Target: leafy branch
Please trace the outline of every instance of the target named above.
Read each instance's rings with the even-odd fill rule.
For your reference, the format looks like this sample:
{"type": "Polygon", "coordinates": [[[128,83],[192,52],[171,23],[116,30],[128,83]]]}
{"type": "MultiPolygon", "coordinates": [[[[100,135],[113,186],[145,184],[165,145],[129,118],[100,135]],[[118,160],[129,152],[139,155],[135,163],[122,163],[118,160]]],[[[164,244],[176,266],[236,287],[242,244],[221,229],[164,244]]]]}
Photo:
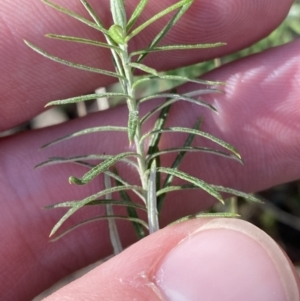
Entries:
{"type": "MultiPolygon", "coordinates": [[[[79,164],[89,169],[81,177],[69,176],[69,183],[77,185],[84,185],[101,176],[104,178],[104,189],[83,199],[57,203],[47,206],[48,209],[63,207],[68,209],[64,216],[58,221],[52,230],[50,236],[54,235],[57,231],[68,218],[84,206],[106,206],[106,215],[91,218],[81,222],[56,237],[57,238],[82,225],[97,220],[108,220],[112,242],[115,252],[119,252],[121,247],[117,231],[116,219],[122,219],[131,222],[138,238],[144,237],[147,233],[145,229],[152,233],[159,229],[159,213],[162,209],[167,193],[179,190],[196,189],[202,189],[223,204],[224,200],[221,193],[227,193],[245,197],[252,201],[259,201],[254,197],[232,189],[213,185],[179,170],[180,165],[186,153],[191,152],[201,152],[205,154],[221,156],[242,163],[241,157],[235,147],[216,137],[199,129],[202,118],[198,119],[193,128],[175,127],[165,127],[166,121],[172,110],[172,105],[179,100],[199,105],[212,111],[217,112],[216,108],[199,97],[206,94],[224,93],[217,87],[225,83],[174,75],[166,75],[153,68],[142,63],[143,59],[152,53],[177,50],[186,51],[193,49],[200,49],[225,46],[225,43],[196,44],[159,46],[158,44],[173,27],[192,4],[194,0],[182,0],[166,8],[135,28],[136,21],[140,18],[148,3],[148,0],[140,0],[131,16],[128,17],[123,0],[110,0],[110,7],[114,24],[106,28],[87,0],[80,0],[92,20],[87,19],[75,13],[48,0],[42,0],[45,4],[70,17],[96,30],[103,34],[106,42],[102,42],[78,37],[49,33],[45,37],[67,42],[86,44],[109,49],[115,69],[114,72],[72,62],[52,55],[30,42],[24,41],[34,51],[55,62],[78,69],[110,76],[118,79],[122,88],[122,93],[107,93],[78,96],[66,99],[52,101],[45,106],[71,104],[102,97],[114,98],[119,97],[126,99],[128,110],[128,121],[127,126],[110,125],[84,129],[47,143],[43,148],[80,136],[94,133],[111,131],[126,132],[133,151],[116,154],[85,154],[80,156],[67,158],[53,157],[37,166],[42,167],[52,164],[79,164]],[[137,94],[137,88],[140,83],[154,79],[190,82],[205,86],[197,90],[184,94],[179,94],[175,91],[151,95],[138,99],[137,94]],[[132,38],[140,34],[154,22],[170,13],[174,14],[165,26],[148,45],[145,49],[140,49],[130,52],[129,43],[132,38]],[[188,135],[184,145],[160,150],[160,138],[167,133],[184,133],[188,135]],[[132,165],[139,178],[139,183],[130,183],[119,175],[115,165],[121,162],[132,165]],[[195,136],[200,136],[213,142],[225,149],[225,151],[199,146],[192,146],[195,136]],[[162,98],[166,100],[142,116],[140,112],[140,105],[155,98],[162,98]],[[155,114],[159,114],[151,131],[143,134],[142,127],[143,123],[155,114]],[[178,153],[171,167],[161,166],[161,156],[172,153],[178,153]],[[113,210],[113,206],[126,206],[128,216],[115,215],[113,210]],[[142,209],[147,211],[147,221],[141,220],[139,213],[142,209]],[[137,78],[133,75],[137,68],[145,74],[137,78]],[[172,185],[174,177],[185,182],[179,185],[172,185]],[[167,175],[163,184],[161,181],[161,172],[167,175]],[[139,202],[131,198],[131,192],[139,198],[139,202]]],[[[202,213],[192,217],[207,216],[202,213]]]]}

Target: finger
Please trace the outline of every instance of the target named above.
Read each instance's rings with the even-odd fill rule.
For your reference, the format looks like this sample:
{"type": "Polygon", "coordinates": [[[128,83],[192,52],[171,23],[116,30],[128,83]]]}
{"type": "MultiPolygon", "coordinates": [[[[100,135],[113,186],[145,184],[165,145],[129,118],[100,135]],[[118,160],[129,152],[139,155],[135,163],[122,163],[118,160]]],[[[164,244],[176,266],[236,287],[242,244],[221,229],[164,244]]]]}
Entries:
{"type": "MultiPolygon", "coordinates": [[[[0,17],[2,21],[0,32],[2,38],[1,47],[0,65],[2,71],[0,76],[1,88],[2,108],[0,114],[0,130],[6,129],[29,119],[43,110],[44,105],[51,100],[60,99],[87,93],[100,86],[105,86],[115,81],[115,79],[66,67],[50,61],[35,53],[24,44],[23,39],[29,40],[55,55],[72,61],[111,71],[112,67],[109,51],[93,47],[79,46],[73,43],[66,43],[42,38],[43,34],[51,32],[100,40],[102,36],[95,30],[59,13],[40,2],[34,0],[30,2],[17,1],[13,3],[6,1],[1,10],[0,17]]],[[[212,4],[210,0],[194,1],[192,7],[173,30],[169,33],[164,42],[164,44],[225,42],[229,45],[214,50],[210,49],[186,53],[176,52],[161,53],[158,61],[157,55],[149,56],[148,64],[160,70],[165,70],[209,59],[218,56],[224,55],[247,46],[265,36],[278,26],[286,15],[293,1],[268,0],[244,1],[216,1],[212,4]]],[[[139,49],[147,46],[150,41],[165,23],[166,19],[157,22],[143,33],[140,38],[133,40],[134,48],[139,49]]],[[[142,17],[145,20],[174,2],[169,0],[149,4],[142,17]]],[[[97,1],[91,1],[105,24],[110,24],[108,1],[104,1],[100,8],[97,1]]],[[[87,15],[79,1],[69,3],[68,8],[82,14],[87,15]]],[[[138,1],[131,1],[128,5],[128,10],[132,11],[138,1]]]]}
{"type": "Polygon", "coordinates": [[[242,300],[261,301],[299,301],[299,289],[291,263],[272,239],[259,229],[251,224],[240,220],[221,219],[219,220],[204,220],[191,222],[168,227],[135,244],[117,256],[45,299],[45,301],[66,300],[139,300],[164,300],[168,301],[183,300],[195,301],[201,299],[214,301],[220,300],[229,301],[242,300]]]}
{"type": "MultiPolygon", "coordinates": [[[[100,190],[102,186],[101,180],[96,180],[87,186],[75,187],[68,184],[69,175],[81,176],[86,170],[82,167],[70,165],[62,166],[51,166],[38,170],[33,170],[33,166],[51,156],[60,156],[64,157],[95,153],[116,153],[129,150],[126,134],[93,134],[67,141],[42,151],[36,151],[41,145],[63,135],[88,127],[111,124],[124,125],[127,119],[127,110],[124,106],[111,110],[57,126],[4,139],[1,143],[1,184],[3,217],[0,222],[3,229],[7,229],[2,235],[4,261],[2,265],[7,272],[3,284],[3,291],[7,291],[7,286],[17,293],[16,284],[19,288],[28,287],[29,280],[35,289],[42,290],[63,276],[108,254],[111,250],[106,227],[103,223],[87,226],[68,235],[62,240],[49,247],[47,235],[62,213],[57,211],[41,213],[40,207],[56,202],[68,200],[78,200],[100,190]],[[25,276],[16,283],[14,277],[16,271],[25,276]],[[36,277],[36,271],[43,269],[43,277],[36,277]]],[[[299,96],[299,87],[296,82],[300,74],[299,63],[299,42],[295,42],[223,67],[208,76],[211,79],[221,79],[227,81],[226,93],[210,100],[220,111],[219,115],[201,110],[197,106],[185,104],[175,105],[171,110],[169,125],[191,126],[200,115],[204,117],[203,130],[234,144],[239,150],[245,162],[243,167],[237,163],[213,156],[205,155],[186,157],[182,169],[210,183],[222,185],[247,191],[256,191],[277,184],[299,178],[299,96]]],[[[168,223],[181,216],[197,212],[208,207],[213,202],[205,194],[191,191],[188,198],[179,192],[168,201],[162,211],[164,224],[168,223]]],[[[161,148],[181,145],[186,137],[163,136],[161,148]]],[[[124,247],[133,241],[131,225],[121,224],[120,229],[124,247]]],[[[119,166],[121,173],[129,182],[134,183],[136,179],[134,170],[119,166]]],[[[68,222],[67,226],[98,213],[88,211],[84,211],[68,222]]],[[[170,166],[173,157],[163,157],[165,166],[170,166]]],[[[195,145],[205,146],[205,141],[196,139],[195,145]]],[[[144,106],[143,111],[148,110],[152,103],[144,106]]],[[[104,213],[99,209],[99,214],[104,213]]]]}

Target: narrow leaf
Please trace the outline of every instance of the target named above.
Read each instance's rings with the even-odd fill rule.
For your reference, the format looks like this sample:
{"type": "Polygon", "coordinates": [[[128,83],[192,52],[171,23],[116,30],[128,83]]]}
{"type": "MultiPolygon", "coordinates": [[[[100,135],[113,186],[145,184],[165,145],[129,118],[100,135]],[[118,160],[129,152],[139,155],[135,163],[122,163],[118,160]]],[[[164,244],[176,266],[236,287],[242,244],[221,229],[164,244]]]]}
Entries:
{"type": "Polygon", "coordinates": [[[199,179],[189,175],[183,172],[169,168],[162,167],[158,167],[160,168],[157,168],[157,171],[172,175],[178,178],[182,179],[199,187],[217,199],[223,204],[224,204],[224,201],[221,196],[216,189],[215,189],[209,184],[199,179]]]}
{"type": "Polygon", "coordinates": [[[137,5],[128,22],[126,27],[126,31],[129,32],[129,31],[135,23],[136,21],[139,17],[143,11],[148,2],[148,0],[140,0],[139,4],[137,5]]]}
{"type": "Polygon", "coordinates": [[[42,2],[51,7],[67,15],[72,17],[72,18],[76,19],[81,22],[100,31],[105,34],[108,34],[108,32],[102,27],[90,21],[75,13],[50,1],[48,0],[42,0],[42,2]]]}
{"type": "Polygon", "coordinates": [[[131,67],[136,68],[145,72],[153,75],[158,76],[158,74],[156,70],[147,66],[146,65],[132,62],[132,63],[127,64],[131,67]]]}
{"type": "MultiPolygon", "coordinates": [[[[110,238],[114,253],[115,256],[123,251],[123,249],[119,234],[115,219],[108,219],[108,223],[109,233],[110,238]]],[[[111,179],[108,175],[104,174],[104,185],[105,189],[111,188],[111,179]]],[[[106,207],[106,212],[107,216],[114,216],[114,213],[112,204],[107,204],[106,207]]],[[[106,193],[105,199],[111,199],[111,193],[107,194],[106,193]]]]}
{"type": "Polygon", "coordinates": [[[70,184],[83,185],[88,183],[101,173],[107,170],[112,166],[122,159],[129,156],[140,156],[136,153],[130,152],[126,152],[113,156],[113,157],[106,160],[101,163],[93,168],[91,170],[84,174],[82,178],[78,178],[74,176],[69,177],[69,182],[70,184]]]}
{"type": "Polygon", "coordinates": [[[156,160],[153,160],[153,161],[151,165],[149,178],[148,182],[147,201],[148,199],[147,208],[148,218],[149,230],[149,234],[151,234],[159,230],[158,213],[157,208],[156,187],[156,160]]]}
{"type": "Polygon", "coordinates": [[[159,197],[170,192],[172,192],[180,190],[197,189],[201,189],[201,188],[192,184],[184,184],[186,185],[169,186],[167,186],[157,191],[157,197],[159,197]]]}
{"type": "Polygon", "coordinates": [[[107,35],[107,32],[103,25],[102,21],[99,18],[95,12],[92,8],[90,4],[85,0],[80,0],[83,5],[93,19],[95,23],[100,27],[98,28],[101,28],[103,33],[107,35]]]}
{"type": "Polygon", "coordinates": [[[130,110],[129,112],[128,123],[128,137],[130,144],[133,140],[138,126],[139,120],[139,111],[134,110],[130,110]]]}
{"type": "Polygon", "coordinates": [[[127,24],[126,16],[126,12],[124,4],[124,0],[110,0],[110,3],[111,11],[114,23],[120,26],[121,28],[126,29],[126,22],[127,24]]]}
{"type": "Polygon", "coordinates": [[[245,193],[238,190],[237,190],[230,188],[224,187],[222,186],[212,185],[213,188],[220,192],[228,193],[229,194],[244,198],[245,199],[249,201],[260,203],[263,203],[263,201],[251,194],[245,193]]]}
{"type": "Polygon", "coordinates": [[[163,129],[150,132],[147,133],[141,137],[141,143],[148,137],[154,134],[161,133],[173,132],[177,132],[193,134],[200,136],[201,136],[212,141],[226,149],[227,149],[236,155],[238,159],[241,159],[241,156],[233,146],[227,143],[222,140],[207,133],[194,129],[179,127],[172,127],[168,128],[163,129]]]}
{"type": "MultiPolygon", "coordinates": [[[[120,196],[123,201],[128,204],[127,208],[127,212],[129,216],[129,217],[137,219],[139,218],[137,212],[134,207],[129,205],[130,204],[134,204],[126,191],[119,191],[120,196]]],[[[141,239],[145,237],[146,235],[146,234],[141,224],[139,223],[132,222],[133,227],[138,238],[141,239]]],[[[116,179],[116,184],[117,186],[121,186],[120,180],[116,179]]],[[[118,172],[116,168],[114,166],[114,172],[118,177],[118,172]]],[[[146,203],[145,199],[144,198],[144,203],[146,203]]]]}
{"type": "MultiPolygon", "coordinates": [[[[81,165],[90,168],[92,168],[96,166],[95,164],[88,163],[81,160],[104,160],[112,157],[112,155],[102,155],[94,154],[92,155],[88,155],[71,157],[67,158],[59,157],[51,157],[47,160],[36,165],[35,168],[39,168],[50,165],[68,163],[73,163],[81,165]]],[[[120,161],[132,166],[133,167],[138,171],[138,165],[134,162],[133,161],[128,159],[129,158],[124,158],[120,160],[120,161]]],[[[124,185],[129,185],[127,182],[120,178],[119,181],[124,185]]],[[[116,175],[110,175],[111,177],[116,178],[116,175]]],[[[141,199],[143,199],[140,194],[138,194],[141,199]]],[[[110,173],[107,170],[106,173],[110,173]]]]}
{"type": "Polygon", "coordinates": [[[222,213],[199,213],[194,215],[190,215],[179,219],[175,221],[170,224],[168,225],[170,225],[182,222],[193,219],[198,218],[236,218],[240,217],[240,215],[233,213],[228,213],[224,212],[222,213]]]}
{"type": "MultiPolygon", "coordinates": [[[[113,215],[115,216],[98,216],[84,220],[84,221],[78,223],[72,227],[62,233],[51,240],[51,241],[55,241],[61,238],[72,231],[81,226],[92,222],[103,220],[107,220],[111,219],[116,220],[114,219],[121,220],[130,221],[141,225],[147,229],[148,229],[148,227],[146,223],[142,220],[137,218],[133,218],[125,216],[113,215]]],[[[51,235],[49,236],[52,236],[55,232],[51,235]]]]}
{"type": "MultiPolygon", "coordinates": [[[[151,49],[157,45],[169,31],[176,23],[186,11],[189,8],[193,1],[191,1],[179,8],[172,18],[166,25],[156,36],[153,40],[148,47],[148,49],[151,49]]],[[[140,55],[137,61],[138,62],[140,62],[149,54],[147,53],[140,55]]]]}
{"type": "Polygon", "coordinates": [[[234,155],[230,154],[217,150],[205,147],[179,147],[177,148],[171,148],[160,151],[149,156],[147,156],[146,162],[148,162],[154,158],[161,155],[168,154],[176,152],[203,152],[220,156],[227,158],[236,160],[241,163],[242,163],[242,160],[241,160],[234,155]]]}
{"type": "Polygon", "coordinates": [[[217,111],[215,107],[205,102],[200,99],[191,98],[184,95],[175,94],[167,93],[164,93],[155,95],[147,97],[143,98],[147,98],[149,99],[153,97],[153,98],[162,97],[169,97],[170,99],[163,103],[159,105],[152,110],[146,114],[141,118],[140,123],[142,124],[152,116],[156,113],[164,108],[164,107],[174,103],[181,100],[185,101],[208,108],[217,113],[217,111]]]}
{"type": "Polygon", "coordinates": [[[173,11],[179,8],[188,3],[194,1],[192,0],[182,0],[173,5],[170,6],[154,16],[144,23],[135,29],[130,33],[126,39],[128,41],[148,26],[160,18],[173,11]]]}
{"type": "Polygon", "coordinates": [[[212,85],[214,86],[219,85],[223,85],[226,83],[222,82],[212,81],[197,79],[190,78],[185,76],[173,75],[157,75],[159,76],[154,76],[142,77],[134,82],[133,87],[135,87],[142,83],[143,82],[158,78],[166,80],[171,80],[185,82],[189,82],[206,85],[212,85]]]}
{"type": "MultiPolygon", "coordinates": [[[[131,202],[123,201],[112,199],[98,199],[100,200],[96,200],[92,201],[85,205],[86,206],[104,206],[108,204],[110,204],[114,206],[121,206],[130,207],[146,211],[146,210],[145,206],[131,202]]],[[[51,210],[51,209],[62,208],[70,208],[74,207],[74,203],[73,201],[69,201],[69,202],[56,203],[45,206],[44,209],[51,210]]]]}
{"type": "MultiPolygon", "coordinates": [[[[182,161],[186,153],[186,152],[181,151],[176,157],[174,161],[171,166],[171,168],[175,170],[178,168],[182,161]]],[[[191,133],[192,134],[189,134],[183,146],[184,147],[189,147],[192,143],[196,135],[191,133]]],[[[168,174],[163,184],[163,186],[164,188],[170,186],[173,180],[174,176],[168,174]]],[[[164,203],[164,202],[166,195],[167,194],[165,194],[158,197],[158,211],[160,212],[164,203]]],[[[198,130],[202,121],[202,118],[198,118],[193,128],[193,129],[198,130]]]]}
{"type": "Polygon", "coordinates": [[[66,220],[78,210],[90,202],[95,200],[102,196],[107,194],[108,193],[112,193],[117,192],[123,190],[134,190],[132,189],[141,190],[142,192],[142,188],[138,186],[132,185],[133,186],[129,186],[111,187],[113,188],[103,190],[84,199],[80,201],[73,201],[74,205],[71,209],[69,209],[65,215],[56,223],[52,230],[50,234],[50,237],[55,233],[66,220]]]}
{"type": "Polygon", "coordinates": [[[201,89],[190,92],[184,94],[170,93],[161,93],[149,95],[138,100],[139,105],[140,104],[152,99],[156,98],[165,97],[175,98],[188,97],[192,97],[202,95],[217,93],[223,93],[223,91],[218,89],[213,88],[210,88],[206,89],[201,89]],[[170,96],[165,96],[168,95],[170,96]]]}
{"type": "Polygon", "coordinates": [[[27,45],[32,49],[43,56],[58,63],[68,66],[73,68],[91,72],[102,74],[123,79],[124,78],[123,76],[116,73],[105,70],[100,69],[84,65],[70,62],[70,61],[65,60],[52,55],[46,52],[40,48],[29,42],[25,40],[24,41],[26,45],[27,45]]]}
{"type": "Polygon", "coordinates": [[[102,127],[97,127],[89,128],[73,133],[62,137],[55,140],[46,144],[41,147],[42,149],[53,145],[59,142],[64,141],[68,139],[76,137],[87,134],[99,132],[108,131],[114,131],[127,132],[127,128],[126,127],[110,126],[100,126],[102,127]]]}
{"type": "Polygon", "coordinates": [[[45,37],[53,39],[79,43],[91,45],[101,47],[112,49],[113,49],[119,52],[120,51],[122,51],[118,46],[112,45],[105,43],[93,40],[81,38],[79,37],[70,36],[54,34],[46,34],[45,37]]]}
{"type": "Polygon", "coordinates": [[[226,45],[226,43],[218,42],[218,43],[198,44],[177,45],[169,45],[156,47],[144,49],[132,52],[130,55],[133,56],[151,52],[167,51],[174,50],[185,50],[200,49],[213,48],[222,46],[226,45]]]}
{"type": "Polygon", "coordinates": [[[109,97],[107,98],[116,97],[129,97],[128,95],[121,93],[112,93],[108,92],[106,93],[92,94],[79,96],[61,100],[57,100],[47,103],[45,107],[51,106],[54,105],[63,105],[73,103],[78,103],[84,101],[95,99],[103,97],[109,97]]]}
{"type": "MultiPolygon", "coordinates": [[[[169,106],[166,106],[162,109],[158,118],[157,119],[153,128],[154,132],[156,130],[161,130],[164,126],[170,110],[171,106],[172,105],[167,105],[169,106]]],[[[148,156],[150,156],[158,151],[158,145],[160,140],[161,134],[162,133],[157,133],[159,134],[153,135],[152,134],[151,139],[148,146],[148,156]]],[[[148,168],[150,168],[149,164],[151,160],[152,159],[149,159],[148,168]]]]}

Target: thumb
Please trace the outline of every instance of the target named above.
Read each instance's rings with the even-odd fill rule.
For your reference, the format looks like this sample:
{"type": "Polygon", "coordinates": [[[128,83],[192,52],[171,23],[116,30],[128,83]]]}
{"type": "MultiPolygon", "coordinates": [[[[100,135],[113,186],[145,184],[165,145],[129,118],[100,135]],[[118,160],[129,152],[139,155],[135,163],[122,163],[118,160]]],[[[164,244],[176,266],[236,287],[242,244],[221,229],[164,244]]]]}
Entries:
{"type": "Polygon", "coordinates": [[[135,244],[114,258],[98,267],[81,278],[73,282],[51,296],[44,301],[65,300],[97,300],[126,301],[132,300],[175,301],[192,300],[255,301],[299,301],[299,279],[290,262],[280,248],[269,236],[253,225],[244,221],[235,219],[201,219],[173,225],[161,230],[135,244]]]}

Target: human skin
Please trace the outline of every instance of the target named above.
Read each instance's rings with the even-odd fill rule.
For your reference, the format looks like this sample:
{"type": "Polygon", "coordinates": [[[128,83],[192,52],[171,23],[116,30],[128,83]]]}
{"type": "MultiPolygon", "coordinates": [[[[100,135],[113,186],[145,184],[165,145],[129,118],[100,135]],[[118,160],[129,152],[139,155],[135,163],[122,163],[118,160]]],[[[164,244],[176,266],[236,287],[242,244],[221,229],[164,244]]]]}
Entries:
{"type": "MultiPolygon", "coordinates": [[[[63,277],[76,270],[110,254],[111,250],[106,224],[100,223],[83,227],[54,243],[49,243],[48,234],[61,215],[60,211],[47,212],[40,210],[43,206],[63,200],[80,199],[100,189],[99,184],[94,182],[84,187],[69,186],[67,179],[71,174],[81,175],[83,170],[78,166],[52,167],[34,171],[33,166],[53,155],[68,156],[82,154],[93,151],[118,152],[128,148],[127,137],[115,134],[98,136],[105,148],[101,147],[95,137],[87,136],[75,141],[69,141],[43,151],[37,151],[41,145],[65,134],[90,126],[113,124],[126,124],[127,109],[124,106],[52,127],[24,133],[1,139],[0,175],[1,207],[1,257],[0,292],[1,300],[30,300],[36,295],[63,277]]],[[[226,81],[225,95],[206,97],[220,112],[219,116],[191,105],[177,103],[172,110],[169,123],[174,125],[191,126],[199,116],[205,117],[202,129],[236,146],[243,157],[244,167],[221,158],[199,155],[188,157],[183,166],[185,170],[209,182],[248,191],[256,191],[300,178],[300,130],[299,81],[300,69],[299,40],[222,67],[207,75],[209,79],[226,81]]],[[[98,39],[98,33],[52,10],[36,0],[11,2],[3,0],[0,15],[0,70],[1,94],[0,130],[5,130],[30,119],[43,110],[45,104],[49,101],[84,94],[97,87],[112,83],[112,79],[58,65],[37,55],[22,42],[24,38],[39,45],[56,55],[89,65],[97,65],[104,69],[112,68],[107,52],[89,47],[61,43],[41,38],[44,33],[52,32],[98,39]]],[[[221,56],[241,49],[264,37],[277,27],[287,14],[293,1],[270,0],[238,1],[197,1],[165,39],[166,44],[213,42],[224,41],[229,45],[218,49],[195,51],[190,56],[178,52],[162,54],[160,60],[148,58],[147,64],[161,71],[221,56]]],[[[154,297],[151,290],[143,296],[131,286],[118,287],[114,280],[126,274],[132,284],[136,279],[132,273],[142,266],[142,272],[153,276],[159,254],[150,250],[164,237],[171,237],[163,246],[160,260],[185,237],[209,221],[192,221],[163,229],[154,235],[136,244],[119,256],[54,296],[48,300],[118,300],[147,300],[154,297]],[[109,289],[103,290],[102,286],[91,285],[88,277],[95,277],[109,289]],[[139,264],[132,262],[128,258],[136,258],[139,264]]],[[[163,212],[163,226],[178,217],[208,208],[213,201],[205,195],[191,193],[183,207],[182,202],[185,197],[179,192],[171,198],[163,212]]],[[[136,49],[147,45],[147,39],[161,27],[163,23],[157,22],[140,39],[133,42],[136,49]]],[[[134,236],[129,225],[122,224],[121,235],[124,247],[134,243],[134,236]]],[[[155,1],[142,17],[148,19],[155,11],[173,1],[155,1]]],[[[103,1],[98,13],[108,22],[108,1],[103,1]]],[[[79,1],[67,4],[71,10],[82,12],[79,1]]],[[[163,147],[172,146],[173,139],[166,135],[162,141],[163,147]]],[[[71,224],[86,217],[88,211],[70,219],[71,224]]],[[[187,84],[180,89],[186,91],[197,88],[187,84]]],[[[129,1],[127,9],[131,10],[138,1],[129,1]]],[[[234,259],[240,254],[238,248],[230,254],[234,259]]],[[[290,268],[289,277],[294,277],[289,262],[285,262],[290,268]]],[[[148,104],[141,109],[145,112],[152,104],[148,104]]],[[[238,222],[239,229],[248,227],[238,222]]],[[[90,1],[95,8],[97,1],[90,1]]],[[[129,180],[135,177],[129,172],[129,180]]],[[[167,157],[165,163],[169,163],[171,159],[167,157]]],[[[238,244],[238,238],[231,244],[238,244]]]]}

